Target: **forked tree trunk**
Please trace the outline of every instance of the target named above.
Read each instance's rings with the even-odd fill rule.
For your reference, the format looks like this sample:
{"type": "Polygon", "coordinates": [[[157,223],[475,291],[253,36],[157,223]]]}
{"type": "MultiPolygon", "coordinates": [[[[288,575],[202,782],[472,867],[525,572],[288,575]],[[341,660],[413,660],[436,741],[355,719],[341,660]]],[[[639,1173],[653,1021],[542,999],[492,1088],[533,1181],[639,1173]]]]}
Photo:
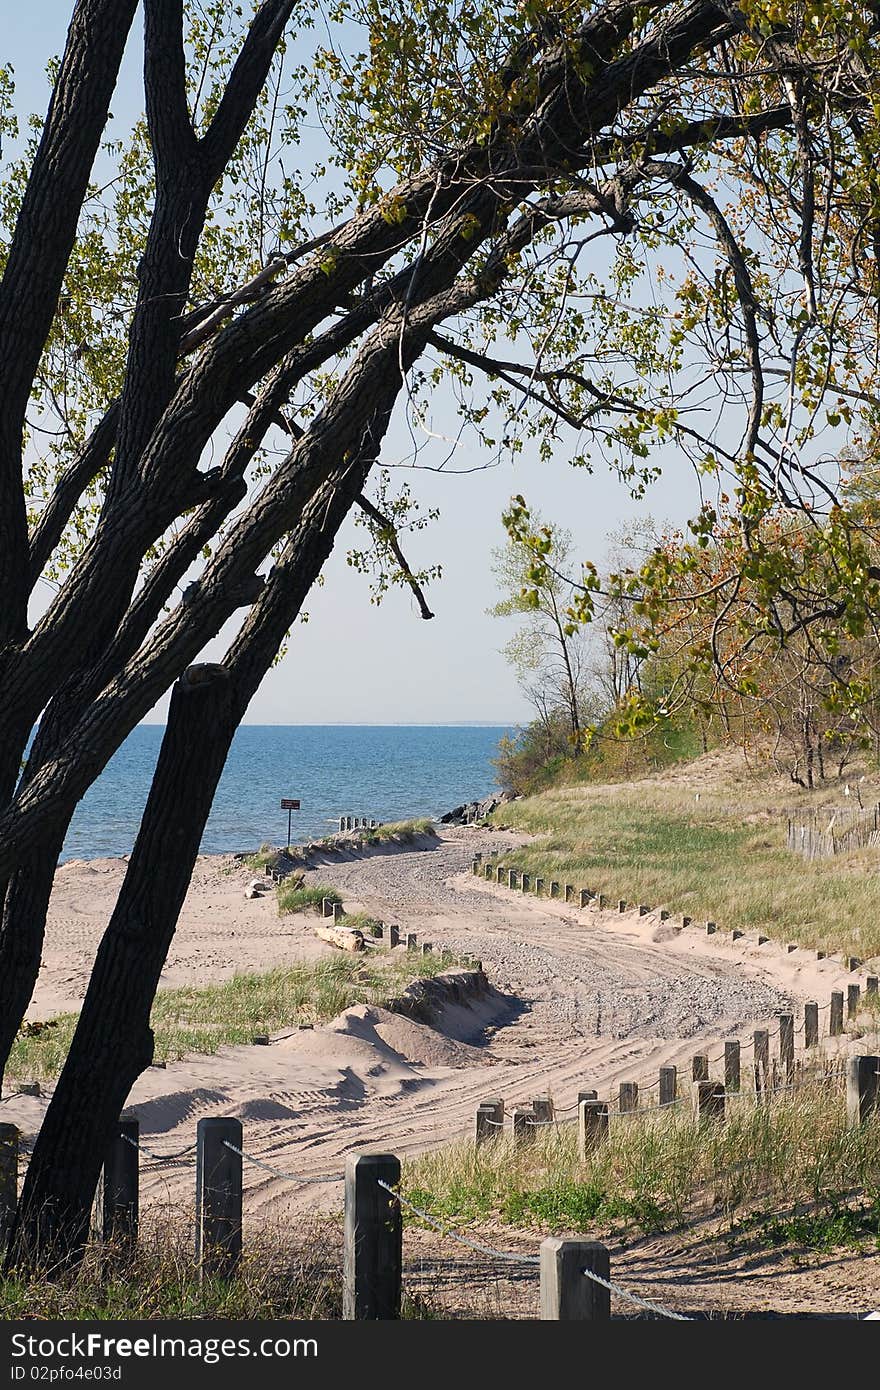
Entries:
{"type": "Polygon", "coordinates": [[[263,594],[230,649],[225,666],[191,666],[173,688],[166,729],[139,832],[113,914],[98,951],[79,1020],[66,1061],[34,1147],[7,1256],[7,1266],[66,1267],[78,1261],[88,1236],[90,1211],[102,1164],[133,1083],[153,1058],[150,1010],[190,880],[210,808],[237,726],[333,546],[339,526],[364,483],[383,439],[397,389],[393,381],[365,433],[360,454],[345,460],[310,501],[269,576],[263,594]]]}

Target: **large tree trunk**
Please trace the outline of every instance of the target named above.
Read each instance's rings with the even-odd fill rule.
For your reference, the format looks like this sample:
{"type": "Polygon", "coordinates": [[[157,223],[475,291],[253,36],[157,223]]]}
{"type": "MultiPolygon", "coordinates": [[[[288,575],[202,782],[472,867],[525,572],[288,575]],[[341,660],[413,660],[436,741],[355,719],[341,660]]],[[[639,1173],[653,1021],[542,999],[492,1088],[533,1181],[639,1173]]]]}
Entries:
{"type": "Polygon", "coordinates": [[[116,1122],[133,1082],[153,1058],[153,1038],[149,1023],[151,1004],[186,891],[211,803],[240,714],[232,683],[222,667],[195,667],[174,687],[165,735],[144,816],[119,898],[99,949],[71,1050],[41,1128],[22,1194],[19,1218],[10,1247],[10,1260],[62,1264],[80,1253],[88,1234],[89,1213],[102,1163],[116,1122]]]}

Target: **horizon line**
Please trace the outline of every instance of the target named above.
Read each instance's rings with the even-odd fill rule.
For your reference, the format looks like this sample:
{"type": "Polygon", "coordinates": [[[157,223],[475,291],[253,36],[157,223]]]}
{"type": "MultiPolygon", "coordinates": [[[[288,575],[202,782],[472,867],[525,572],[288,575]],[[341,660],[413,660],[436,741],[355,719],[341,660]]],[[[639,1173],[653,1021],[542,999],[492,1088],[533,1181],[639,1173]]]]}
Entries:
{"type": "MultiPolygon", "coordinates": [[[[321,723],[303,721],[284,723],[278,721],[266,722],[242,722],[236,728],[311,728],[315,729],[338,728],[470,728],[511,729],[523,727],[523,720],[471,720],[441,721],[332,721],[321,723]]],[[[142,720],[133,728],[167,728],[167,721],[153,720],[142,720]]],[[[32,735],[39,729],[39,720],[33,726],[32,735]]]]}

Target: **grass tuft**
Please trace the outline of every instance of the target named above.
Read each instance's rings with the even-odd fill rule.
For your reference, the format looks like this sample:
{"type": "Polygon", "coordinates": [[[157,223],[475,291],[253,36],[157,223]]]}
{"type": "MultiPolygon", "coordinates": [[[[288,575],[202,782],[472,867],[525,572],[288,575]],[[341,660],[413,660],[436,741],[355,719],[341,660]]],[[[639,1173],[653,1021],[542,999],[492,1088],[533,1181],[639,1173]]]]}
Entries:
{"type": "Polygon", "coordinates": [[[306,910],[311,908],[320,910],[324,899],[342,905],[342,898],[337,889],[327,885],[298,886],[296,882],[288,883],[283,881],[276,887],[279,914],[288,914],[306,910]]]}
{"type": "Polygon", "coordinates": [[[283,852],[264,841],[259,850],[245,859],[245,864],[256,872],[264,872],[271,867],[277,869],[283,852]]]}

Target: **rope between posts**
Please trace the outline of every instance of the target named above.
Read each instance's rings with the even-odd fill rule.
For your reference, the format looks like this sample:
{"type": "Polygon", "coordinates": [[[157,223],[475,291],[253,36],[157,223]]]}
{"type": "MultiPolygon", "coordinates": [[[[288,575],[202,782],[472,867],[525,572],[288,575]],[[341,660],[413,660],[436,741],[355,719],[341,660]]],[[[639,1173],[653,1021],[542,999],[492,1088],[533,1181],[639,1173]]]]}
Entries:
{"type": "Polygon", "coordinates": [[[196,1149],[196,1145],[192,1144],[181,1150],[167,1155],[161,1155],[153,1153],[140,1143],[124,1133],[120,1133],[119,1137],[128,1144],[154,1161],[162,1163],[178,1161],[196,1149]]]}
{"type": "Polygon", "coordinates": [[[477,1252],[512,1263],[535,1265],[540,1263],[538,1256],[529,1256],[508,1252],[503,1252],[455,1233],[437,1221],[426,1212],[416,1206],[385,1181],[377,1178],[377,1184],[393,1196],[404,1206],[425,1221],[441,1234],[477,1252]]]}
{"type": "Polygon", "coordinates": [[[227,1140],[221,1141],[225,1147],[235,1153],[245,1161],[268,1172],[278,1178],[297,1183],[318,1183],[323,1184],[344,1181],[343,1175],[309,1176],[295,1174],[280,1170],[262,1160],[248,1154],[227,1140]]]}
{"type": "Polygon", "coordinates": [[[694,1320],[687,1316],[664,1308],[660,1305],[650,1300],[644,1299],[606,1280],[585,1267],[581,1272],[587,1278],[605,1288],[619,1297],[647,1310],[669,1319],[687,1321],[694,1320]]]}

